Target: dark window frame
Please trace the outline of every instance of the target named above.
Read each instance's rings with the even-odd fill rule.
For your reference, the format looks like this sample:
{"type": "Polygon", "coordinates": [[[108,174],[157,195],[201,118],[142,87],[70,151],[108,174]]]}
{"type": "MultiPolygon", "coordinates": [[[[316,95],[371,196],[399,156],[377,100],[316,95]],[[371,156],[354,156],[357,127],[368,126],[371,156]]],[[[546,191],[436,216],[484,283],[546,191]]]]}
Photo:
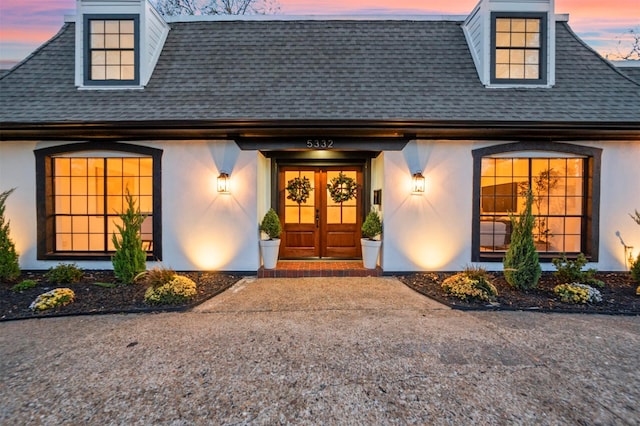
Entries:
{"type": "Polygon", "coordinates": [[[491,84],[520,85],[547,85],[548,63],[547,59],[548,33],[547,22],[548,18],[547,13],[529,13],[523,12],[519,13],[497,12],[491,12],[491,25],[490,78],[491,84]],[[523,18],[527,19],[535,18],[540,19],[540,29],[539,68],[539,79],[505,79],[496,77],[496,18],[523,18]]]}
{"type": "Polygon", "coordinates": [[[83,53],[84,57],[83,78],[85,86],[138,86],[140,83],[140,34],[139,15],[125,14],[89,14],[84,15],[83,26],[84,30],[83,53]],[[132,20],[134,24],[134,59],[135,63],[133,80],[93,80],[90,78],[91,72],[91,37],[90,26],[92,20],[132,20]]]}
{"type": "Polygon", "coordinates": [[[104,142],[89,142],[66,144],[34,150],[36,162],[36,199],[37,221],[37,260],[110,260],[114,252],[58,252],[54,251],[55,243],[53,165],[53,159],[55,155],[78,152],[105,151],[138,154],[151,157],[153,162],[153,213],[152,217],[153,239],[152,249],[147,256],[147,260],[162,260],[162,191],[161,162],[163,150],[155,148],[122,143],[104,142]]]}
{"type": "MultiPolygon", "coordinates": [[[[494,252],[495,253],[480,252],[480,207],[482,159],[491,155],[536,151],[540,152],[568,154],[586,157],[584,188],[584,196],[585,200],[584,215],[586,219],[583,224],[581,244],[581,252],[592,262],[598,262],[599,250],[600,186],[602,149],[598,148],[564,143],[553,142],[524,141],[515,143],[501,144],[472,150],[473,162],[472,252],[472,262],[503,262],[504,253],[494,252]]],[[[541,262],[549,262],[558,255],[554,253],[540,252],[539,257],[541,262]]]]}

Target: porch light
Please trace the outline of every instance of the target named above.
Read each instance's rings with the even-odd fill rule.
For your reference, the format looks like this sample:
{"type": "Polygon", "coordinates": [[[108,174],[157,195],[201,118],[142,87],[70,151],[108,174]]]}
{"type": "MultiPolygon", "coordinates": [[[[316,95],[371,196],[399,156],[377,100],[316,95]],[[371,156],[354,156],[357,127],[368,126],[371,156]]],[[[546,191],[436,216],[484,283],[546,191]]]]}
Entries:
{"type": "Polygon", "coordinates": [[[229,193],[229,183],[230,179],[229,174],[225,173],[226,172],[221,172],[219,176],[217,178],[217,188],[218,192],[223,193],[229,193]]]}
{"type": "Polygon", "coordinates": [[[420,194],[424,193],[425,189],[425,178],[419,170],[418,172],[414,173],[412,177],[412,192],[415,194],[420,194]]]}

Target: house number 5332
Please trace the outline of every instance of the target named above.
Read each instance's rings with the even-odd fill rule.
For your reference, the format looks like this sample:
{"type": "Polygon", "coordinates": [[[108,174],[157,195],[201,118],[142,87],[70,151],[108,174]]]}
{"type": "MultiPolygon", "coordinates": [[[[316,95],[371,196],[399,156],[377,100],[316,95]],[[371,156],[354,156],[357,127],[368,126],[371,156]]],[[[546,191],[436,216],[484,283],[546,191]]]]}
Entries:
{"type": "Polygon", "coordinates": [[[325,149],[332,149],[334,146],[334,141],[331,139],[307,139],[306,142],[306,148],[325,149]]]}

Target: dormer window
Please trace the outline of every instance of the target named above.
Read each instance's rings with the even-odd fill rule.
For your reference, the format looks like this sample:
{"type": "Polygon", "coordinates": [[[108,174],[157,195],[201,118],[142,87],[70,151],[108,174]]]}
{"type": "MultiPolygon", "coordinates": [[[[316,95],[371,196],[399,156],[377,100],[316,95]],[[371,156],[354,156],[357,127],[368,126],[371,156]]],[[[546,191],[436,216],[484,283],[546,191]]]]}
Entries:
{"type": "Polygon", "coordinates": [[[139,20],[137,15],[85,15],[85,59],[84,80],[86,85],[139,85],[139,20]]]}
{"type": "Polygon", "coordinates": [[[498,84],[546,84],[546,14],[535,14],[527,13],[521,14],[493,13],[491,18],[492,24],[492,37],[491,82],[498,84]]]}

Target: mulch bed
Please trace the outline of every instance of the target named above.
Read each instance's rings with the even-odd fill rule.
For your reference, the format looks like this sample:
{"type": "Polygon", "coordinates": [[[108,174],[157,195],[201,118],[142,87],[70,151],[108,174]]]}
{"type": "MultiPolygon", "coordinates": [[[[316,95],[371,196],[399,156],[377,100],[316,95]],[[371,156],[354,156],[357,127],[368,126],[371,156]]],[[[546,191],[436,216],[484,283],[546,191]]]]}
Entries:
{"type": "Polygon", "coordinates": [[[561,302],[558,297],[553,294],[553,289],[556,285],[561,284],[551,272],[543,272],[537,288],[532,290],[524,291],[515,289],[507,283],[502,272],[490,273],[494,278],[493,282],[498,291],[498,296],[493,302],[473,301],[463,301],[455,297],[445,294],[441,287],[442,281],[454,273],[416,273],[397,277],[409,287],[424,295],[454,308],[465,310],[520,310],[567,313],[586,313],[632,315],[640,315],[640,297],[635,294],[637,285],[632,279],[629,273],[613,272],[609,273],[601,272],[594,276],[605,283],[605,287],[600,289],[603,301],[597,304],[571,304],[561,302]]]}
{"type": "MultiPolygon", "coordinates": [[[[151,306],[144,303],[145,286],[140,284],[105,287],[98,283],[116,284],[116,280],[112,271],[85,270],[82,282],[58,286],[45,280],[43,271],[24,271],[19,280],[31,279],[38,282],[37,287],[20,292],[9,290],[14,283],[0,283],[0,321],[17,319],[72,315],[175,311],[187,310],[224,291],[241,279],[241,275],[213,272],[178,272],[196,281],[198,294],[188,303],[179,305],[151,306]],[[38,295],[58,287],[68,287],[74,290],[77,299],[69,305],[43,312],[33,312],[28,308],[38,295]]],[[[398,276],[401,281],[418,292],[453,308],[467,310],[521,310],[551,312],[640,315],[640,297],[635,295],[636,285],[628,273],[599,273],[595,276],[606,284],[602,290],[603,302],[596,304],[563,304],[553,293],[552,288],[560,282],[549,272],[544,272],[536,290],[520,291],[513,288],[506,282],[502,273],[492,273],[494,283],[499,293],[498,297],[490,303],[478,301],[463,301],[445,294],[441,287],[441,281],[454,273],[416,273],[398,276]]]]}
{"type": "Polygon", "coordinates": [[[59,285],[47,282],[42,271],[23,271],[22,275],[16,282],[29,279],[39,282],[36,287],[20,292],[14,292],[9,289],[16,283],[0,283],[0,321],[25,318],[36,318],[56,316],[93,314],[174,311],[186,310],[203,302],[227,289],[240,280],[243,276],[230,274],[213,272],[177,272],[197,282],[197,294],[189,303],[176,305],[150,306],[144,302],[145,285],[140,284],[124,285],[117,285],[113,287],[106,287],[98,284],[113,284],[117,282],[112,271],[92,270],[85,270],[82,281],[77,283],[59,285]],[[60,287],[67,287],[72,289],[76,296],[74,302],[65,306],[42,312],[33,312],[28,306],[42,293],[60,287]]]}

